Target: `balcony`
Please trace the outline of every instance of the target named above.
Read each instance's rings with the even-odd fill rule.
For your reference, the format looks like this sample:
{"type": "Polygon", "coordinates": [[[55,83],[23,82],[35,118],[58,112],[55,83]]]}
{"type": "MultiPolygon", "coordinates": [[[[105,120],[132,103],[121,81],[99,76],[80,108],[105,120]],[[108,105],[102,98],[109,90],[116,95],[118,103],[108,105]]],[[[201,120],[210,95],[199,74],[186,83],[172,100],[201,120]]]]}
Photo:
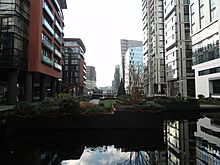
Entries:
{"type": "Polygon", "coordinates": [[[44,55],[42,57],[42,62],[43,62],[49,65],[52,65],[52,62],[50,58],[44,55]]]}
{"type": "Polygon", "coordinates": [[[62,11],[59,4],[57,0],[53,0],[56,8],[58,9],[58,12],[61,17],[62,18],[63,18],[62,13],[61,15],[62,11]]]}
{"type": "Polygon", "coordinates": [[[42,42],[44,46],[46,46],[49,50],[53,51],[53,45],[48,41],[44,38],[42,38],[42,42]]]}
{"type": "Polygon", "coordinates": [[[54,49],[54,54],[60,58],[62,58],[62,54],[56,49],[54,49]]]}
{"type": "Polygon", "coordinates": [[[58,22],[57,20],[55,23],[55,24],[59,31],[62,33],[63,31],[59,23],[58,22]]]}
{"type": "Polygon", "coordinates": [[[46,28],[52,35],[54,34],[54,30],[53,29],[46,19],[44,18],[42,18],[42,23],[46,28]]]}
{"type": "Polygon", "coordinates": [[[62,45],[62,41],[60,37],[59,38],[58,34],[55,33],[54,38],[55,36],[56,41],[61,45],[62,45]]]}
{"type": "Polygon", "coordinates": [[[61,71],[62,70],[62,66],[55,62],[54,63],[54,68],[60,70],[61,71]]]}
{"type": "Polygon", "coordinates": [[[47,4],[47,3],[44,2],[43,6],[44,10],[45,10],[52,20],[54,20],[55,17],[54,16],[47,4]]]}

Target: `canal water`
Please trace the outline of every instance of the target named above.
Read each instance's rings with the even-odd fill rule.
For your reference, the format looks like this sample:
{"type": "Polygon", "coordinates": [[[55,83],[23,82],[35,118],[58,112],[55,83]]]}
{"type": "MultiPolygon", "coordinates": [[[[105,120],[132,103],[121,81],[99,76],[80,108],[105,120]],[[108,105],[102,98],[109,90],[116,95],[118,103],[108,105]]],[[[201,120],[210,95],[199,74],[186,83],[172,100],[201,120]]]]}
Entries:
{"type": "Polygon", "coordinates": [[[7,135],[6,140],[0,139],[2,143],[0,147],[0,164],[3,165],[85,165],[162,165],[170,164],[175,165],[188,165],[201,164],[220,165],[220,113],[210,113],[201,113],[196,117],[189,114],[184,116],[172,117],[163,122],[161,128],[142,129],[112,130],[77,130],[73,132],[70,132],[66,130],[58,131],[27,130],[17,131],[7,135]]]}

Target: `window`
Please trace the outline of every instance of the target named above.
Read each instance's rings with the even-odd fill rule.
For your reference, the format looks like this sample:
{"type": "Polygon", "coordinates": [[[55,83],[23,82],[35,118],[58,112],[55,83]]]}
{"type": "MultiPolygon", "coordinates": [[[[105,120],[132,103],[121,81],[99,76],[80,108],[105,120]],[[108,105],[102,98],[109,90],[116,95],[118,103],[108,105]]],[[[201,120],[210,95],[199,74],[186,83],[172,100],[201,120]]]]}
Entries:
{"type": "Polygon", "coordinates": [[[200,29],[204,27],[205,25],[204,12],[204,2],[203,1],[205,0],[200,0],[199,3],[199,10],[200,24],[200,29]]]}
{"type": "Polygon", "coordinates": [[[209,1],[210,3],[210,20],[211,22],[215,20],[216,18],[216,0],[211,0],[209,1]]]}

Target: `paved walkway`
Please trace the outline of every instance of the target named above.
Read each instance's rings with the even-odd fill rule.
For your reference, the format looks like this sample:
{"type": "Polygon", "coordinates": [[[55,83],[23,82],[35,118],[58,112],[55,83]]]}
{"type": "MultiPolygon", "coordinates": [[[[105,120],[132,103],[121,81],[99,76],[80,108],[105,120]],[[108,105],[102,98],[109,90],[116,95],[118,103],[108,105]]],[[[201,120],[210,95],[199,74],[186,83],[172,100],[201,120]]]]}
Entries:
{"type": "Polygon", "coordinates": [[[100,99],[92,99],[91,101],[90,99],[90,103],[97,104],[98,106],[100,99]]]}

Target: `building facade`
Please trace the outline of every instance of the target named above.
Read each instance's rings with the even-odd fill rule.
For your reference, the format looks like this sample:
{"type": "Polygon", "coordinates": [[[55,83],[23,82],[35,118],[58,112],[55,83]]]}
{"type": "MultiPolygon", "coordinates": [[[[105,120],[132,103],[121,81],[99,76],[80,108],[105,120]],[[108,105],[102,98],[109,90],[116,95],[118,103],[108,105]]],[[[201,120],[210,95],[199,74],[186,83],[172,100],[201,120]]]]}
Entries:
{"type": "Polygon", "coordinates": [[[220,54],[219,50],[220,28],[220,5],[219,1],[215,0],[211,0],[207,1],[202,0],[194,1],[196,0],[191,0],[190,5],[190,13],[191,35],[192,40],[193,62],[193,67],[195,74],[196,96],[200,95],[204,95],[206,97],[212,96],[213,97],[220,97],[220,54]]]}
{"type": "Polygon", "coordinates": [[[220,138],[219,140],[220,133],[220,129],[219,118],[217,117],[212,116],[211,118],[207,118],[199,119],[197,123],[197,131],[195,132],[196,142],[196,164],[211,164],[215,165],[220,164],[220,138]]]}
{"type": "Polygon", "coordinates": [[[115,66],[114,79],[112,83],[112,88],[115,94],[117,94],[119,88],[120,82],[120,65],[117,65],[115,66]]]}
{"type": "Polygon", "coordinates": [[[191,96],[195,96],[194,73],[192,69],[192,50],[190,34],[189,10],[189,0],[179,0],[181,1],[173,0],[164,0],[164,18],[165,50],[165,56],[166,70],[167,92],[167,96],[177,96],[178,94],[184,97],[191,96]]]}
{"type": "Polygon", "coordinates": [[[122,60],[121,67],[121,73],[123,81],[125,80],[125,62],[126,64],[125,60],[125,56],[128,49],[128,48],[133,47],[143,46],[142,45],[142,41],[132,40],[121,39],[120,41],[121,47],[121,56],[122,60]]]}
{"type": "Polygon", "coordinates": [[[97,87],[96,84],[96,71],[94,66],[86,66],[86,88],[88,91],[92,91],[93,90],[97,87]]]}
{"type": "Polygon", "coordinates": [[[179,121],[169,121],[168,119],[167,124],[167,155],[168,161],[167,159],[167,164],[183,164],[185,165],[196,164],[196,157],[195,159],[196,151],[196,145],[194,133],[196,130],[197,122],[192,120],[192,121],[183,120],[179,121]]]}
{"type": "Polygon", "coordinates": [[[165,58],[164,45],[164,24],[163,9],[164,11],[163,4],[163,0],[142,0],[143,22],[143,28],[144,38],[143,43],[144,65],[144,70],[146,86],[145,93],[148,95],[152,95],[160,93],[165,93],[166,91],[165,70],[165,61],[164,56],[165,58]]]}
{"type": "Polygon", "coordinates": [[[66,0],[41,0],[37,1],[33,0],[19,0],[17,1],[0,1],[1,40],[0,62],[0,71],[2,75],[1,82],[8,84],[7,89],[8,104],[14,104],[17,100],[17,96],[19,96],[19,100],[23,100],[31,102],[36,96],[43,100],[48,94],[54,95],[58,90],[59,83],[61,78],[62,64],[62,44],[64,20],[62,9],[67,9],[66,0]]]}
{"type": "Polygon", "coordinates": [[[141,46],[139,47],[131,47],[127,50],[125,58],[125,87],[126,93],[131,94],[135,88],[142,88],[141,91],[144,87],[144,77],[143,60],[143,47],[141,46]]]}
{"type": "Polygon", "coordinates": [[[62,83],[63,91],[71,93],[77,96],[79,96],[83,95],[86,82],[86,66],[85,59],[84,55],[86,51],[84,44],[81,39],[77,38],[64,38],[64,46],[65,50],[64,57],[64,65],[62,83]]]}

